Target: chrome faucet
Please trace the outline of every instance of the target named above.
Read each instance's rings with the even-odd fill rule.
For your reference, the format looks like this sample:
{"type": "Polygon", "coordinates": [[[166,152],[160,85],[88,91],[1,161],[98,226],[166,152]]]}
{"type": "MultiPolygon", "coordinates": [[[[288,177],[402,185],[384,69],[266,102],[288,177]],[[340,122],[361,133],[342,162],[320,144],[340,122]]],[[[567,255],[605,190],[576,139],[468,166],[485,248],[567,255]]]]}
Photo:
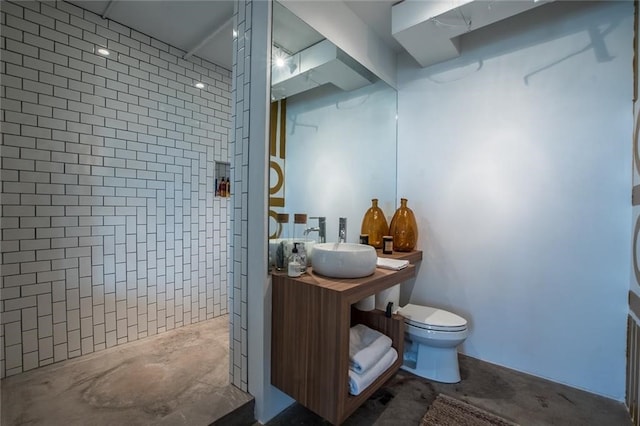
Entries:
{"type": "Polygon", "coordinates": [[[340,216],[339,221],[338,242],[346,242],[347,236],[347,229],[346,231],[347,225],[347,218],[345,217],[341,217],[340,216]]]}
{"type": "Polygon", "coordinates": [[[318,219],[318,227],[313,227],[305,229],[304,234],[305,237],[311,232],[318,232],[318,237],[319,243],[326,243],[326,217],[310,217],[310,219],[318,219]]]}

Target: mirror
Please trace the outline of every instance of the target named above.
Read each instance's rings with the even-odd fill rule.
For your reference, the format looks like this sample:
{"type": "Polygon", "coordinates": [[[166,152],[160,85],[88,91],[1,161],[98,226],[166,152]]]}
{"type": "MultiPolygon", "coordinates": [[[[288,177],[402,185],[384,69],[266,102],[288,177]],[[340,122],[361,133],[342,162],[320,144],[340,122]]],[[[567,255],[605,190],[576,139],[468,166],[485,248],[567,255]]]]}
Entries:
{"type": "MultiPolygon", "coordinates": [[[[270,194],[270,238],[304,238],[293,224],[294,213],[306,213],[309,218],[306,227],[317,228],[319,221],[310,217],[326,217],[326,242],[338,242],[338,224],[341,217],[347,217],[347,242],[358,242],[362,220],[373,198],[377,198],[389,222],[395,210],[396,180],[397,92],[279,3],[273,2],[272,55],[270,194]],[[277,224],[277,213],[289,213],[289,225],[277,224]]],[[[312,231],[306,238],[318,241],[318,231],[312,231]]]]}

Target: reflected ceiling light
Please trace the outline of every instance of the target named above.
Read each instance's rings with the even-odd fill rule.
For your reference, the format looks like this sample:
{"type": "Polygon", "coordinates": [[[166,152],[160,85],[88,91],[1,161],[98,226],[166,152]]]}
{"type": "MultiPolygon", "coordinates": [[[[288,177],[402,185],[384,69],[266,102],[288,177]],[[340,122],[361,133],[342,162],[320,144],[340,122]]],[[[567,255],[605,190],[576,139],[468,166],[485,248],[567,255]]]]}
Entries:
{"type": "Polygon", "coordinates": [[[108,56],[110,55],[110,51],[105,48],[100,47],[97,49],[97,53],[104,56],[108,56]]]}
{"type": "Polygon", "coordinates": [[[279,68],[283,68],[287,63],[289,61],[290,57],[284,50],[275,45],[273,47],[272,57],[272,61],[275,66],[279,68]]]}
{"type": "Polygon", "coordinates": [[[238,36],[238,33],[236,29],[233,29],[232,34],[234,39],[235,38],[238,36]]]}
{"type": "Polygon", "coordinates": [[[201,89],[203,89],[205,86],[206,85],[200,82],[199,82],[195,84],[195,87],[201,89]]]}

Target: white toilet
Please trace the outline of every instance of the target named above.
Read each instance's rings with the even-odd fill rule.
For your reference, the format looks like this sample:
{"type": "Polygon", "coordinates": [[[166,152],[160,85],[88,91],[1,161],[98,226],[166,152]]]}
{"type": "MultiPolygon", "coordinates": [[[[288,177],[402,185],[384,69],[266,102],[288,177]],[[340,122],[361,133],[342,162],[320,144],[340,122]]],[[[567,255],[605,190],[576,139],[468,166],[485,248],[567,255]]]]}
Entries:
{"type": "Polygon", "coordinates": [[[430,307],[412,304],[408,304],[399,309],[397,313],[405,317],[405,350],[404,363],[401,368],[419,376],[432,380],[445,383],[456,383],[461,380],[459,371],[457,347],[468,337],[467,321],[463,318],[447,311],[430,307]]]}

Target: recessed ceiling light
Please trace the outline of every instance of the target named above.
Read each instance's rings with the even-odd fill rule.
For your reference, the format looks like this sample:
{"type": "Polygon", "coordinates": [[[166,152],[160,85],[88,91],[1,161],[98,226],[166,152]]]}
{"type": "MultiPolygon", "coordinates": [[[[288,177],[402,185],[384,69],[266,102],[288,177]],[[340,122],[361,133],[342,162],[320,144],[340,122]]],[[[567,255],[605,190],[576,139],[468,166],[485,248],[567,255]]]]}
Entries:
{"type": "Polygon", "coordinates": [[[109,56],[110,54],[109,50],[108,50],[104,48],[98,48],[97,51],[98,54],[105,56],[109,56]]]}
{"type": "Polygon", "coordinates": [[[206,86],[203,83],[199,82],[195,84],[195,88],[196,87],[200,89],[202,89],[206,86]]]}

